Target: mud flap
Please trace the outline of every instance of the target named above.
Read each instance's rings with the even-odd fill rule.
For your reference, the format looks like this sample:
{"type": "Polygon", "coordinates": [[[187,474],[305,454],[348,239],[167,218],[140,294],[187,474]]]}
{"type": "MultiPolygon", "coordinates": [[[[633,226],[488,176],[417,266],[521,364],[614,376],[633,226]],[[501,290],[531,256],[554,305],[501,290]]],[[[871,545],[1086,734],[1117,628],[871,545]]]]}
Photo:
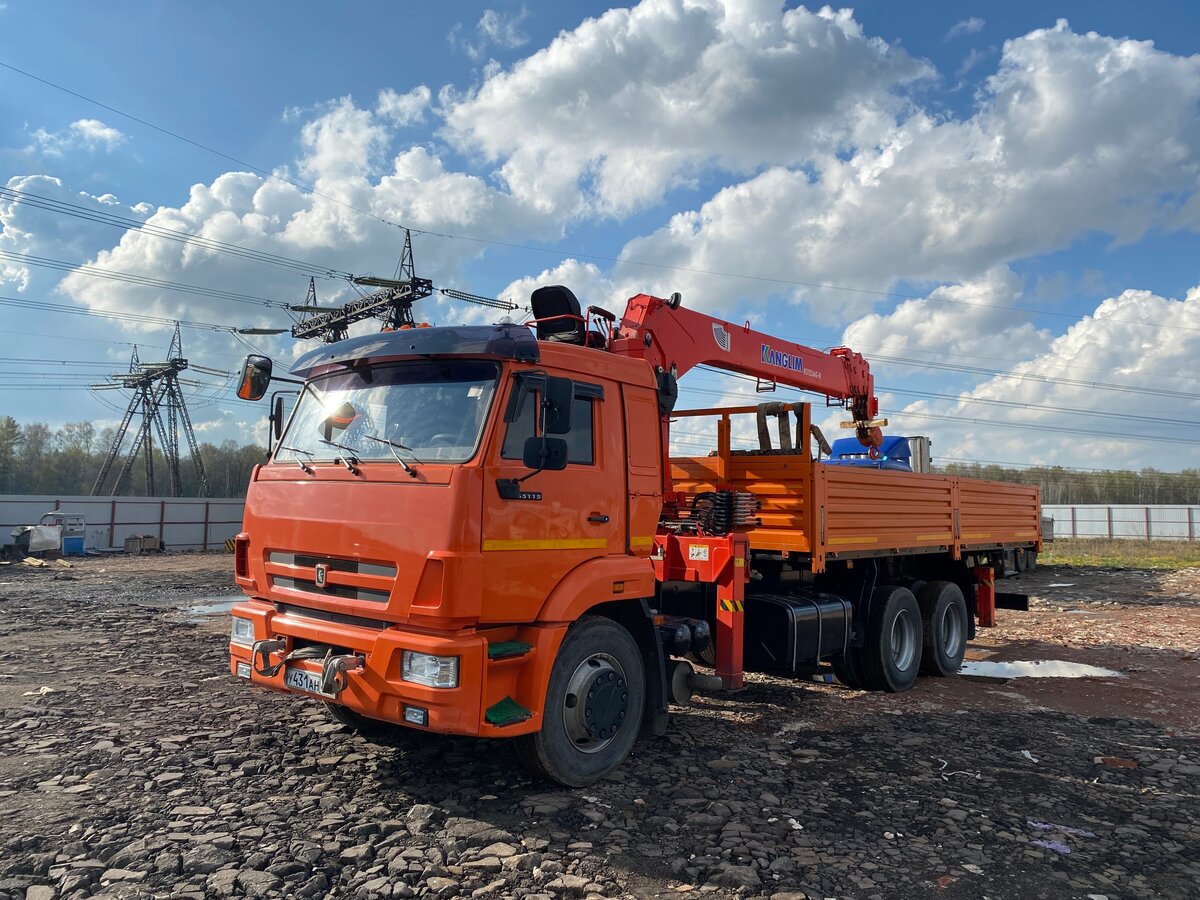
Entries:
{"type": "Polygon", "coordinates": [[[666,732],[669,718],[668,705],[670,698],[666,656],[653,621],[653,613],[646,598],[642,598],[641,603],[644,619],[634,635],[643,657],[646,687],[646,697],[641,733],[641,737],[662,737],[666,732]]]}

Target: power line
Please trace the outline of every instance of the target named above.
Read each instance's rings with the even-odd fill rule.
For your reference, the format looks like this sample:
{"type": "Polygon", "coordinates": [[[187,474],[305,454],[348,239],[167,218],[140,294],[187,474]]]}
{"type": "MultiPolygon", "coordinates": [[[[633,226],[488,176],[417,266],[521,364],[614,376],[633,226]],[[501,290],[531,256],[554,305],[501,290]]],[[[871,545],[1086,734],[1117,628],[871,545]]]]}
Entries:
{"type": "MultiPolygon", "coordinates": [[[[1,67],[92,104],[158,132],[225,159],[264,177],[286,183],[305,193],[325,200],[389,226],[408,229],[415,233],[450,240],[460,240],[487,245],[549,254],[563,259],[576,258],[717,277],[745,280],[791,287],[805,287],[897,299],[914,300],[1017,311],[1078,321],[1080,317],[1072,314],[1032,307],[988,303],[903,293],[898,291],[848,287],[827,282],[813,282],[733,272],[727,272],[551,248],[419,228],[392,220],[320,192],[310,186],[259,167],[212,147],[5,62],[0,62],[1,67]]],[[[1193,331],[1200,329],[1187,326],[1093,316],[1098,320],[1133,326],[1193,331]]]]}
{"type": "Polygon", "coordinates": [[[901,365],[952,371],[996,377],[1052,384],[1143,394],[1189,400],[1200,399],[1198,394],[1096,381],[1090,381],[1030,373],[1021,373],[976,367],[955,365],[881,355],[872,355],[872,361],[892,362],[901,365]]]}
{"type": "MultiPolygon", "coordinates": [[[[1125,411],[1095,410],[983,398],[963,397],[955,395],[885,387],[879,386],[877,391],[903,395],[910,395],[949,400],[962,403],[999,406],[1005,408],[1047,412],[1148,422],[1156,424],[1177,425],[1200,427],[1200,422],[1181,421],[1178,417],[1153,417],[1125,411]]],[[[761,396],[757,391],[754,395],[744,392],[714,390],[691,386],[681,386],[679,391],[721,396],[729,394],[742,397],[761,396]]],[[[733,378],[750,381],[755,380],[738,373],[727,373],[733,378]]],[[[803,393],[799,389],[781,386],[785,390],[796,393],[803,393]]],[[[706,371],[717,371],[700,366],[706,371]]]]}
{"type": "MultiPolygon", "coordinates": [[[[1046,432],[1092,436],[1133,441],[1162,442],[1193,444],[1200,443],[1200,439],[1193,439],[1165,436],[1160,437],[1131,434],[1115,435],[1109,432],[1102,432],[1066,427],[1006,421],[985,420],[954,416],[891,410],[889,415],[899,418],[906,417],[928,419],[938,419],[960,423],[970,423],[999,428],[1010,428],[1029,429],[1046,432]]],[[[680,387],[681,394],[689,390],[695,393],[719,396],[728,395],[748,398],[755,395],[734,391],[725,392],[708,390],[700,388],[688,388],[680,387]]],[[[798,389],[782,388],[794,393],[801,393],[798,389]]],[[[1091,414],[1087,410],[1079,414],[1091,414]]],[[[1175,421],[1168,424],[1180,424],[1175,421]]]]}
{"type": "Polygon", "coordinates": [[[69,314],[172,327],[177,323],[185,327],[231,333],[236,336],[236,329],[229,325],[185,320],[139,313],[110,311],[64,305],[28,298],[19,298],[0,295],[0,306],[8,306],[31,310],[69,314]]]}
{"type": "Polygon", "coordinates": [[[136,230],[151,236],[286,269],[306,275],[333,278],[349,278],[352,274],[329,267],[320,266],[283,256],[209,238],[179,229],[168,228],[164,226],[31,193],[0,186],[0,198],[46,211],[117,228],[125,231],[136,230]]]}
{"type": "Polygon", "coordinates": [[[0,250],[0,258],[6,258],[30,265],[113,280],[137,286],[150,287],[158,289],[268,307],[283,307],[284,303],[250,295],[193,285],[184,284],[132,273],[128,273],[43,257],[0,250]]]}

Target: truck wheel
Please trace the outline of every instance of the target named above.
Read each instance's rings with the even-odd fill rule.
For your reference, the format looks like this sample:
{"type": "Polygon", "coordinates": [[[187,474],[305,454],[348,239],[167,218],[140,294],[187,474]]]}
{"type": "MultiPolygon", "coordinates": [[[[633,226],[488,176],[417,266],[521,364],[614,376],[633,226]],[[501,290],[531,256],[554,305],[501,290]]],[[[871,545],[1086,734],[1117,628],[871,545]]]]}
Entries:
{"type": "Polygon", "coordinates": [[[339,703],[325,702],[326,708],[330,717],[335,721],[345,726],[369,740],[390,742],[407,737],[413,732],[411,728],[367,717],[339,703]]]}
{"type": "Polygon", "coordinates": [[[541,731],[517,738],[518,754],[531,773],[569,787],[582,787],[593,783],[621,764],[632,747],[642,720],[645,697],[645,678],[641,652],[627,630],[611,620],[600,616],[584,616],[570,629],[559,650],[550,675],[541,731]]]}
{"type": "Polygon", "coordinates": [[[946,676],[956,674],[961,666],[967,643],[968,623],[966,604],[960,588],[952,582],[929,582],[918,597],[923,624],[923,650],[920,670],[922,674],[946,676]]]}
{"type": "Polygon", "coordinates": [[[852,647],[847,649],[845,655],[834,659],[832,663],[835,676],[844,686],[856,690],[866,690],[866,682],[861,659],[861,650],[852,647]]]}
{"type": "Polygon", "coordinates": [[[867,689],[897,692],[908,690],[913,684],[920,669],[922,651],[922,622],[920,608],[911,591],[903,587],[881,586],[873,592],[868,620],[866,642],[860,655],[867,689]]]}

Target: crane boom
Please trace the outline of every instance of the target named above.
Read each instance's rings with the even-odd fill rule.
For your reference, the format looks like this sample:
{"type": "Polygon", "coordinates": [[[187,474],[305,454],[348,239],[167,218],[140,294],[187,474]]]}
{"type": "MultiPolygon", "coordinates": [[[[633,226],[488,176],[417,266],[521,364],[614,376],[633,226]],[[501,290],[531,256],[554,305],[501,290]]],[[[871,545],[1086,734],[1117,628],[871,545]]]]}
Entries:
{"type": "Polygon", "coordinates": [[[738,325],[680,306],[677,294],[670,301],[640,293],[630,299],[610,349],[615,353],[647,359],[668,380],[677,379],[696,366],[702,364],[817,393],[843,402],[850,409],[858,438],[864,446],[877,447],[882,443],[882,432],[873,422],[879,412],[872,376],[867,359],[847,347],[838,347],[826,352],[758,332],[746,325],[738,325]]]}

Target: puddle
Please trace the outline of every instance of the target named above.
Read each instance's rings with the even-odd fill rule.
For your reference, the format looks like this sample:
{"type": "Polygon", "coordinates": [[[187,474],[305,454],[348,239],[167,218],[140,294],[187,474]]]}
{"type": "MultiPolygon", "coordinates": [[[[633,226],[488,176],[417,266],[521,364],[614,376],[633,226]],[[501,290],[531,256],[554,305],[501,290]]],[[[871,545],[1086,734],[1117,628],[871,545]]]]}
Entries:
{"type": "Polygon", "coordinates": [[[191,605],[183,609],[190,616],[188,621],[195,622],[204,621],[206,617],[217,614],[228,613],[234,605],[245,599],[245,594],[239,593],[235,595],[216,596],[212,597],[193,598],[191,605]]]}
{"type": "Polygon", "coordinates": [[[984,678],[1005,679],[1027,677],[1042,678],[1125,677],[1118,671],[1096,666],[1059,660],[1015,661],[1003,662],[966,660],[961,667],[958,674],[984,678]]]}

